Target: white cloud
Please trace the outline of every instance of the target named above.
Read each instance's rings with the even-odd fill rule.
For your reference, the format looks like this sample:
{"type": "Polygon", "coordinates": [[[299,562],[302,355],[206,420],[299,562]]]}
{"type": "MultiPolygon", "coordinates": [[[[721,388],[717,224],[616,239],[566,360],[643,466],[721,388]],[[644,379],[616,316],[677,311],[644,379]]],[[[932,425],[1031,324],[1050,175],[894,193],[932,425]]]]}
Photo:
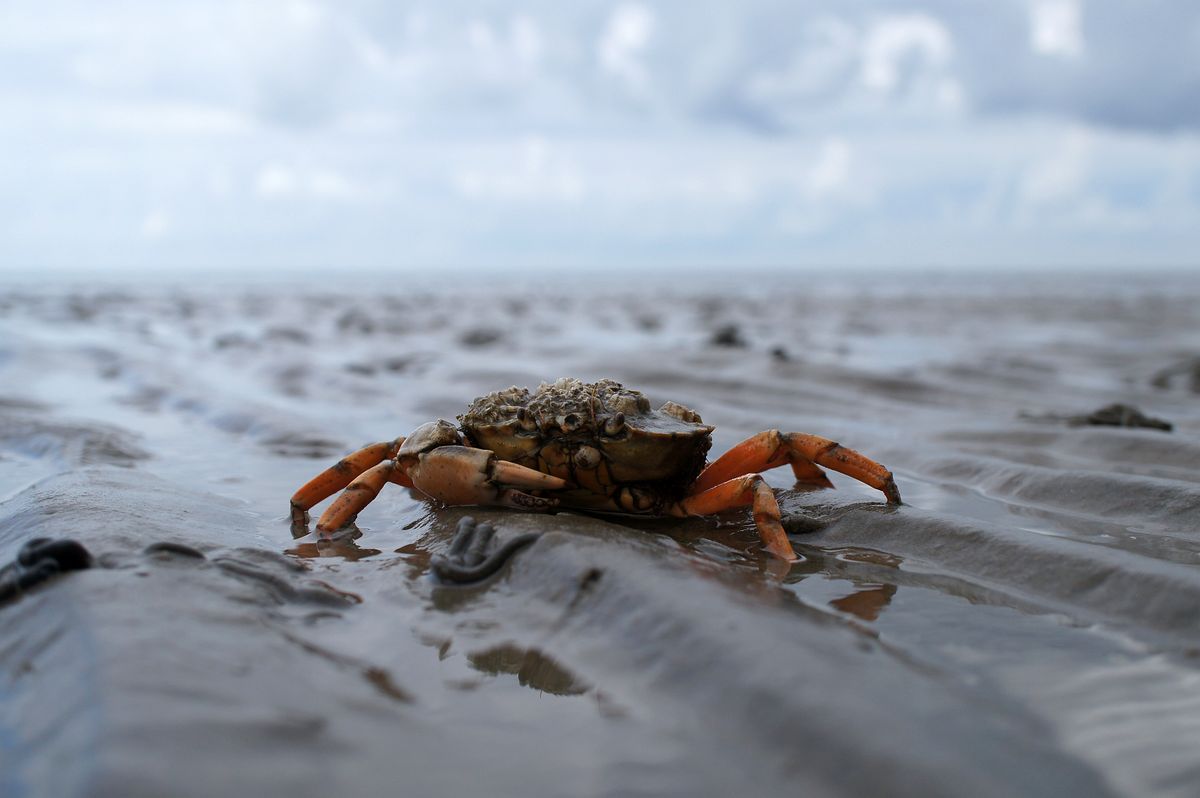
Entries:
{"type": "Polygon", "coordinates": [[[481,52],[488,52],[496,47],[495,37],[490,27],[485,23],[479,20],[473,20],[468,24],[467,31],[467,38],[472,48],[481,52]]]}
{"type": "Polygon", "coordinates": [[[141,221],[139,228],[140,235],[145,239],[157,239],[162,237],[169,231],[170,225],[170,219],[166,212],[160,209],[156,209],[146,214],[141,221]]]}
{"type": "Polygon", "coordinates": [[[300,181],[292,170],[277,164],[270,164],[262,168],[258,173],[255,183],[256,190],[259,195],[265,197],[286,197],[296,194],[300,185],[300,181]]]}
{"type": "Polygon", "coordinates": [[[515,158],[508,152],[487,153],[487,162],[458,167],[451,177],[452,187],[462,196],[471,200],[537,202],[579,202],[587,194],[587,185],[577,166],[565,155],[555,151],[547,140],[539,136],[532,136],[519,143],[515,158]]]}
{"type": "Polygon", "coordinates": [[[849,187],[853,160],[853,149],[843,138],[832,138],[823,143],[816,162],[809,175],[806,184],[809,193],[818,198],[842,193],[849,187]]]}
{"type": "Polygon", "coordinates": [[[861,80],[866,87],[883,92],[893,91],[899,86],[909,59],[915,59],[933,68],[945,67],[953,53],[952,37],[945,26],[938,19],[926,14],[912,13],[879,18],[871,24],[864,35],[861,80]]]}
{"type": "Polygon", "coordinates": [[[966,253],[992,258],[992,244],[1022,225],[1029,237],[1003,251],[1033,261],[1046,252],[1093,252],[1108,227],[1128,232],[1126,262],[1149,250],[1183,260],[1200,250],[1200,103],[1192,102],[1200,69],[1200,4],[1187,0],[1035,0],[966,4],[937,0],[780,3],[640,0],[492,4],[423,0],[411,4],[209,0],[165,4],[128,0],[100,11],[78,0],[18,0],[0,4],[0,202],[5,243],[26,262],[49,258],[207,258],[235,251],[246,261],[332,259],[353,234],[362,257],[389,263],[414,240],[470,263],[501,257],[517,263],[533,248],[567,263],[642,254],[644,261],[718,251],[731,263],[778,262],[835,255],[868,263],[890,255],[897,238],[935,243],[956,236],[966,253]],[[808,235],[799,256],[790,237],[808,235]],[[176,234],[186,219],[188,249],[176,234]]]}
{"type": "Polygon", "coordinates": [[[1033,52],[1042,55],[1067,59],[1077,59],[1083,55],[1085,46],[1082,30],[1082,9],[1081,0],[1032,0],[1030,7],[1030,46],[1033,52]]]}
{"type": "Polygon", "coordinates": [[[967,91],[957,72],[954,37],[944,22],[933,15],[915,12],[897,15],[871,16],[864,18],[821,16],[800,28],[798,40],[786,53],[786,59],[762,57],[767,66],[752,68],[734,104],[725,104],[734,120],[744,118],[769,131],[810,131],[813,119],[874,117],[884,122],[889,114],[917,119],[951,118],[968,108],[967,91]]]}
{"type": "Polygon", "coordinates": [[[188,136],[226,136],[247,133],[252,127],[251,122],[241,114],[227,108],[189,103],[159,102],[137,104],[123,103],[111,103],[88,109],[72,109],[87,116],[79,123],[111,132],[143,136],[181,135],[188,136]]]}
{"type": "Polygon", "coordinates": [[[646,87],[648,76],[640,57],[654,34],[656,19],[655,14],[646,6],[638,4],[626,4],[617,7],[609,18],[606,27],[597,44],[597,57],[602,68],[626,82],[631,89],[639,91],[646,87]]]}
{"type": "Polygon", "coordinates": [[[519,14],[511,20],[511,38],[513,50],[519,61],[529,67],[536,67],[541,59],[544,49],[543,37],[540,28],[535,19],[528,15],[519,14]]]}
{"type": "Polygon", "coordinates": [[[1023,210],[1032,212],[1044,207],[1078,199],[1087,183],[1093,146],[1091,136],[1081,129],[1076,129],[1063,136],[1053,151],[1031,164],[1022,175],[1019,187],[1019,197],[1023,210]]]}
{"type": "Polygon", "coordinates": [[[935,88],[935,99],[939,106],[949,111],[961,111],[965,106],[966,100],[963,86],[956,78],[946,77],[937,82],[935,88]]]}
{"type": "Polygon", "coordinates": [[[362,189],[342,174],[335,170],[327,169],[318,169],[307,176],[307,188],[313,197],[338,200],[350,200],[362,197],[364,193],[362,189]]]}
{"type": "Polygon", "coordinates": [[[510,83],[520,87],[537,77],[544,53],[545,45],[540,27],[536,21],[528,15],[518,14],[507,20],[507,26],[499,24],[494,25],[480,19],[473,19],[467,24],[466,39],[476,68],[470,79],[486,84],[499,84],[510,83]]]}
{"type": "Polygon", "coordinates": [[[810,237],[824,232],[837,222],[849,208],[860,208],[870,205],[873,198],[862,166],[858,163],[854,145],[842,136],[832,136],[821,142],[809,166],[801,172],[795,187],[790,186],[783,203],[774,217],[773,224],[778,233],[785,236],[810,237]]]}
{"type": "Polygon", "coordinates": [[[366,198],[370,192],[337,170],[328,168],[294,168],[275,163],[262,166],[255,178],[255,190],[258,196],[269,199],[288,199],[301,198],[338,201],[348,201],[366,198]]]}
{"type": "Polygon", "coordinates": [[[228,169],[222,166],[207,169],[204,181],[209,194],[213,197],[222,199],[230,197],[234,188],[234,182],[228,169]]]}
{"type": "Polygon", "coordinates": [[[838,91],[858,63],[860,37],[854,26],[837,17],[821,17],[803,28],[800,43],[783,68],[766,68],[755,71],[748,80],[746,90],[749,99],[766,104],[787,103],[838,91]]]}
{"type": "Polygon", "coordinates": [[[743,205],[756,199],[762,193],[764,176],[746,164],[732,162],[719,165],[714,165],[696,172],[687,171],[679,174],[655,175],[654,179],[640,184],[640,193],[644,200],[659,202],[685,201],[704,206],[732,206],[743,205]]]}

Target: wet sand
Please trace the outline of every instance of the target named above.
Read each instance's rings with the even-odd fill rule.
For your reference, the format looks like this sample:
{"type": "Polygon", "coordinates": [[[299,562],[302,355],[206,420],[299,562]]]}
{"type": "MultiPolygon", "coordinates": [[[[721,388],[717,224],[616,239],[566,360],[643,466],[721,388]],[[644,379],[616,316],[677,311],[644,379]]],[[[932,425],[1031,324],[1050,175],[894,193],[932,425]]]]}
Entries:
{"type": "Polygon", "coordinates": [[[441,287],[355,280],[340,285],[9,285],[0,289],[0,563],[33,537],[76,537],[97,555],[97,567],[42,586],[0,611],[0,795],[680,795],[1196,795],[1200,786],[1200,396],[1188,365],[1200,354],[1200,281],[1144,276],[1083,281],[1066,277],[706,281],[587,292],[562,280],[526,285],[476,280],[452,295],[441,287]],[[448,589],[429,577],[429,558],[446,549],[464,509],[437,509],[403,488],[388,488],[359,518],[360,537],[329,543],[290,535],[286,502],[297,486],[350,450],[459,413],[480,393],[567,376],[617,379],[661,401],[678,400],[716,426],[713,453],[773,426],[832,437],[890,466],[907,504],[888,508],[877,492],[834,473],[835,491],[796,488],[783,469],[770,473],[802,561],[789,569],[762,552],[748,512],[681,521],[468,511],[495,523],[503,540],[531,530],[548,533],[483,586],[448,589]],[[1172,424],[1173,430],[1094,426],[1070,420],[1119,401],[1172,424]]]}

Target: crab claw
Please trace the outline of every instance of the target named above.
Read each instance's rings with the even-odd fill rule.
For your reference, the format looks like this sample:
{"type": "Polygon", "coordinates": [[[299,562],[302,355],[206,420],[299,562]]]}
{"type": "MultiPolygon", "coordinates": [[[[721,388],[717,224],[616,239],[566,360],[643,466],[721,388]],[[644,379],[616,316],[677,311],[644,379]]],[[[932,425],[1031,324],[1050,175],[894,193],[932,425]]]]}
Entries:
{"type": "Polygon", "coordinates": [[[415,487],[424,493],[448,505],[478,505],[497,504],[531,510],[547,510],[559,504],[557,499],[529,494],[523,490],[557,490],[569,486],[565,480],[498,458],[489,450],[450,445],[437,447],[420,455],[408,468],[407,472],[415,487]]]}

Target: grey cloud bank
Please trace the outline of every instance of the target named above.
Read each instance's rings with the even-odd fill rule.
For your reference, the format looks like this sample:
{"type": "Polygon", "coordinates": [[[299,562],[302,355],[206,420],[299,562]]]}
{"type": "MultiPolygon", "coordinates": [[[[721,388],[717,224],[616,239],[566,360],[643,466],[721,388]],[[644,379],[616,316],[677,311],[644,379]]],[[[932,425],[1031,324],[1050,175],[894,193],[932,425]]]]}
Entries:
{"type": "Polygon", "coordinates": [[[595,267],[613,263],[651,267],[876,266],[1192,266],[1200,247],[1200,5],[1162,0],[1136,3],[1052,0],[1021,2],[852,2],[837,3],[348,3],[284,2],[252,3],[9,3],[0,10],[0,234],[6,249],[0,268],[80,268],[595,267]]]}

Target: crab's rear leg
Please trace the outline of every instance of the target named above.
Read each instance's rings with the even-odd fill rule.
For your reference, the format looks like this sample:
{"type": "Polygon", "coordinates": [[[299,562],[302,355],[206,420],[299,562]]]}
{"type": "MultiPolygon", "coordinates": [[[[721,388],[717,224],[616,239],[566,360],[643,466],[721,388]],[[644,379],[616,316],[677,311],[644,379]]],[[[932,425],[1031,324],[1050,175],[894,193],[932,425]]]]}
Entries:
{"type": "Polygon", "coordinates": [[[701,492],[692,494],[674,505],[671,510],[672,515],[710,515],[730,508],[752,504],[754,519],[764,545],[772,554],[786,561],[794,561],[798,559],[782,526],[780,509],[772,489],[758,473],[750,473],[733,478],[701,492]]]}
{"type": "Polygon", "coordinates": [[[832,487],[819,465],[851,477],[882,491],[890,503],[901,504],[900,495],[891,472],[880,464],[851,449],[824,438],[802,433],[785,433],[776,429],[760,433],[736,445],[710,465],[700,474],[692,488],[693,493],[699,493],[739,475],[759,472],[790,463],[798,482],[832,487]]]}
{"type": "MultiPolygon", "coordinates": [[[[299,530],[302,535],[309,521],[308,510],[335,493],[344,489],[356,478],[372,467],[396,456],[405,439],[401,437],[391,441],[385,441],[369,445],[347,456],[334,465],[314,477],[296,491],[291,500],[291,518],[294,533],[299,530]]],[[[411,483],[402,481],[398,483],[412,488],[411,483]]]]}

